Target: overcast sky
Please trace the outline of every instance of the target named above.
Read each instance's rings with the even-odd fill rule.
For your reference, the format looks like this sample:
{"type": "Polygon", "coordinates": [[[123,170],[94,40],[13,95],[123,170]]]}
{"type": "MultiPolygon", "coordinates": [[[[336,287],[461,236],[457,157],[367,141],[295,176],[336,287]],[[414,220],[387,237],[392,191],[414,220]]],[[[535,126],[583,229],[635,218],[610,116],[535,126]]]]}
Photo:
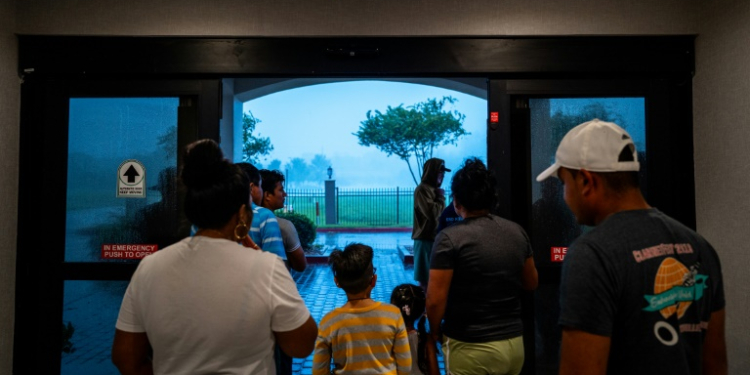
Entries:
{"type": "MultiPolygon", "coordinates": [[[[472,134],[462,138],[456,146],[441,146],[435,150],[433,156],[445,159],[449,168],[456,168],[468,156],[477,156],[486,161],[486,139],[485,130],[487,105],[486,100],[450,90],[418,84],[376,81],[356,81],[309,86],[275,93],[244,103],[244,112],[251,111],[254,116],[262,121],[256,128],[256,133],[271,139],[274,149],[264,163],[277,159],[284,163],[295,157],[301,157],[309,161],[316,154],[324,154],[331,162],[337,186],[346,187],[415,187],[406,164],[395,156],[388,157],[376,148],[360,146],[355,135],[368,110],[385,112],[388,106],[408,106],[433,98],[452,96],[459,100],[456,104],[445,109],[457,110],[465,115],[464,129],[472,134]]],[[[327,177],[322,173],[321,182],[327,177]]]]}

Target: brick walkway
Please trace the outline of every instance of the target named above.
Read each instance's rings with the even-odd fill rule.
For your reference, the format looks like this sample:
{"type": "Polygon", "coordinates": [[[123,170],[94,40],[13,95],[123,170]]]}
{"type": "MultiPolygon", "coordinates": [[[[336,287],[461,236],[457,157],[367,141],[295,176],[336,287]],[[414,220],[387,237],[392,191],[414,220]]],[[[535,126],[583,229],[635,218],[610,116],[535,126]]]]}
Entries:
{"type": "MultiPolygon", "coordinates": [[[[64,315],[63,322],[72,321],[76,328],[72,339],[75,349],[74,353],[62,353],[62,375],[98,375],[119,374],[111,363],[110,354],[114,324],[128,281],[66,281],[64,315]]],[[[310,264],[305,272],[293,274],[301,295],[317,323],[324,315],[336,307],[342,306],[346,301],[346,294],[335,286],[330,268],[326,265],[310,264]]],[[[393,246],[380,246],[375,243],[375,257],[373,263],[377,267],[378,281],[371,297],[378,301],[389,302],[391,292],[395,286],[404,283],[413,283],[413,266],[405,266],[393,246]]],[[[312,356],[304,359],[295,359],[293,366],[295,375],[304,375],[311,374],[312,356]]]]}
{"type": "MultiPolygon", "coordinates": [[[[302,273],[296,273],[294,277],[301,295],[309,309],[315,321],[319,322],[326,313],[346,303],[346,294],[334,285],[331,269],[326,265],[311,265],[302,273]]],[[[395,286],[404,283],[413,283],[413,268],[409,266],[404,266],[396,250],[375,249],[375,257],[373,263],[377,270],[378,280],[371,297],[376,301],[389,302],[391,292],[395,286]]],[[[304,359],[294,359],[293,370],[295,374],[307,375],[311,374],[312,362],[312,355],[304,359]]]]}

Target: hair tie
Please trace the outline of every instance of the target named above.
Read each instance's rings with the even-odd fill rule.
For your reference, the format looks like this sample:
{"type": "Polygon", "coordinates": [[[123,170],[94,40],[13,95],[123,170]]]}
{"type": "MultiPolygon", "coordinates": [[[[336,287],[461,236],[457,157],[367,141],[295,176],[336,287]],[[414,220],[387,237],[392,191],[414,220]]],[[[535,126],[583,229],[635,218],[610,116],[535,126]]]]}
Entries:
{"type": "Polygon", "coordinates": [[[404,312],[406,316],[410,316],[410,307],[408,305],[404,305],[402,308],[402,309],[404,312]]]}

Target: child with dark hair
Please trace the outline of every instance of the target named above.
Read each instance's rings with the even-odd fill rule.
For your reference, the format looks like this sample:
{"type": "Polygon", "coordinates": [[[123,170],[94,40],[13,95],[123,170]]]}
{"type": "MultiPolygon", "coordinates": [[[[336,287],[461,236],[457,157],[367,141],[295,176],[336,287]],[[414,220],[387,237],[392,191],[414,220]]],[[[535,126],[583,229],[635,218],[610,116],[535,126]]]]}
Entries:
{"type": "Polygon", "coordinates": [[[313,375],[346,374],[391,374],[408,375],[412,365],[407,333],[400,311],[393,305],[375,301],[370,298],[371,292],[377,282],[376,268],[372,265],[373,253],[372,247],[358,243],[347,245],[344,250],[334,250],[329,257],[329,263],[333,272],[336,285],[345,291],[348,300],[346,304],[326,314],[321,321],[313,359],[313,375]]]}
{"type": "Polygon", "coordinates": [[[433,352],[435,350],[435,344],[431,337],[427,333],[425,329],[426,315],[425,317],[426,298],[424,290],[420,287],[412,284],[400,284],[393,289],[391,296],[391,303],[400,309],[403,318],[407,329],[408,337],[412,359],[411,375],[418,375],[426,374],[435,375],[439,374],[439,371],[435,355],[426,356],[426,352],[433,352]],[[418,321],[416,330],[414,325],[418,321]]]}

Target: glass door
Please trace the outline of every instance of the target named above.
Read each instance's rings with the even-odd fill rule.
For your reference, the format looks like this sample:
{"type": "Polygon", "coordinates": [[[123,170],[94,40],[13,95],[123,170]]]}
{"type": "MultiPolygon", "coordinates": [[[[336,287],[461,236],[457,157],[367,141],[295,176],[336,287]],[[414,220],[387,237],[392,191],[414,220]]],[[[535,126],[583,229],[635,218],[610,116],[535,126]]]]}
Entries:
{"type": "MultiPolygon", "coordinates": [[[[561,181],[552,178],[539,183],[535,181],[536,176],[554,162],[554,156],[560,141],[568,131],[579,124],[596,118],[618,124],[629,133],[635,142],[642,168],[640,172],[642,191],[646,191],[646,177],[645,101],[643,97],[595,97],[583,98],[540,97],[527,99],[530,131],[531,173],[531,198],[530,235],[536,264],[540,274],[558,275],[568,247],[578,236],[592,228],[579,225],[564,201],[561,181]]],[[[559,316],[559,283],[550,280],[540,284],[534,296],[534,324],[536,375],[557,374],[561,336],[561,330],[557,323],[559,316]]]]}
{"type": "Polygon", "coordinates": [[[530,236],[539,275],[539,288],[534,292],[523,295],[524,342],[526,357],[523,374],[554,374],[558,373],[561,330],[557,323],[559,312],[559,287],[561,266],[568,246],[580,235],[591,229],[578,225],[563,200],[560,182],[553,178],[539,184],[534,178],[552,163],[557,146],[568,130],[581,123],[596,118],[617,123],[626,129],[635,140],[641,165],[640,178],[641,188],[650,204],[689,226],[694,226],[694,198],[692,188],[692,133],[689,95],[685,95],[683,81],[645,78],[629,80],[588,79],[572,80],[490,80],[488,106],[488,165],[499,177],[499,215],[521,224],[530,236]]]}
{"type": "MultiPolygon", "coordinates": [[[[97,374],[119,374],[110,357],[114,328],[121,301],[130,277],[140,259],[189,235],[189,226],[180,209],[178,188],[179,152],[190,142],[219,131],[218,101],[206,100],[219,94],[218,82],[143,82],[139,84],[115,82],[47,84],[44,101],[55,111],[40,117],[41,127],[36,131],[38,148],[25,159],[48,160],[39,168],[40,175],[22,178],[22,190],[32,184],[46,186],[53,177],[58,180],[43,201],[39,196],[20,201],[27,213],[44,206],[44,200],[60,203],[47,205],[41,218],[57,223],[51,231],[57,234],[44,239],[23,230],[19,235],[19,264],[23,262],[28,272],[19,279],[19,287],[32,297],[20,302],[16,334],[23,340],[17,340],[16,366],[22,373],[97,374]],[[202,115],[214,120],[200,124],[202,115]],[[20,256],[33,249],[34,257],[20,256]]],[[[21,141],[27,150],[32,143],[21,141]]]]}

